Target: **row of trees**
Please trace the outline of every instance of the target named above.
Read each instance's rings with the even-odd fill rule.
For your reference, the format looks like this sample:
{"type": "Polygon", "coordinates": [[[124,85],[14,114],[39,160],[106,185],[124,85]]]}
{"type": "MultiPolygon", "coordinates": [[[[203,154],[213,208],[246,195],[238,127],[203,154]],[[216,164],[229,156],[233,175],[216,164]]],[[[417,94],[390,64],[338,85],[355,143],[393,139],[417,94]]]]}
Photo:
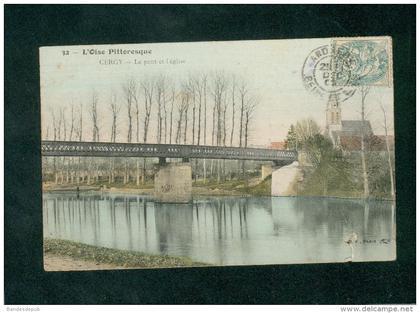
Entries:
{"type": "MultiPolygon", "coordinates": [[[[93,89],[87,99],[82,99],[77,106],[74,101],[48,109],[50,116],[43,119],[43,140],[94,141],[153,143],[167,143],[200,145],[248,147],[254,113],[259,101],[251,87],[244,79],[221,72],[192,74],[180,82],[162,74],[144,77],[140,79],[132,78],[126,80],[116,89],[111,89],[105,94],[100,94],[93,89]]],[[[73,180],[89,183],[99,179],[103,170],[103,162],[107,163],[109,183],[114,183],[116,176],[121,176],[121,171],[115,168],[115,159],[102,160],[98,159],[83,160],[72,158],[53,158],[52,165],[45,161],[45,165],[53,174],[56,183],[65,183],[73,180]]],[[[124,163],[122,182],[127,184],[132,178],[140,185],[140,178],[145,183],[146,171],[146,159],[143,159],[143,164],[140,171],[140,159],[135,159],[135,170],[131,161],[127,159],[124,163]]],[[[210,175],[216,173],[219,180],[224,176],[224,162],[216,161],[216,171],[213,171],[213,160],[210,164],[210,175]]],[[[203,163],[204,177],[206,178],[208,164],[203,163]]]]}
{"type": "Polygon", "coordinates": [[[169,77],[162,74],[148,77],[138,80],[131,78],[122,83],[119,90],[110,88],[105,94],[100,94],[93,89],[87,99],[81,99],[79,105],[75,105],[74,100],[48,108],[43,119],[43,140],[60,140],[167,143],[226,146],[245,146],[249,143],[250,123],[254,112],[259,100],[246,81],[234,75],[228,75],[222,72],[217,73],[191,75],[186,79],[180,82],[176,82],[169,77]],[[150,134],[152,126],[154,133],[150,134]]]}

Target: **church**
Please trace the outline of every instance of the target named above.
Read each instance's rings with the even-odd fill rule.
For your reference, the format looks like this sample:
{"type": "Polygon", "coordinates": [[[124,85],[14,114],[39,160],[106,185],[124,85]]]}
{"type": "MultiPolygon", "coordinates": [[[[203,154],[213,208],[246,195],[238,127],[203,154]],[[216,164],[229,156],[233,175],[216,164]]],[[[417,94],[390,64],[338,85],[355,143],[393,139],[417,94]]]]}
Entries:
{"type": "Polygon", "coordinates": [[[331,139],[335,147],[350,151],[360,151],[362,130],[364,132],[365,138],[371,138],[374,136],[370,122],[367,120],[364,121],[360,120],[342,120],[341,105],[338,100],[336,94],[330,94],[327,104],[326,113],[326,126],[325,135],[331,139]]]}

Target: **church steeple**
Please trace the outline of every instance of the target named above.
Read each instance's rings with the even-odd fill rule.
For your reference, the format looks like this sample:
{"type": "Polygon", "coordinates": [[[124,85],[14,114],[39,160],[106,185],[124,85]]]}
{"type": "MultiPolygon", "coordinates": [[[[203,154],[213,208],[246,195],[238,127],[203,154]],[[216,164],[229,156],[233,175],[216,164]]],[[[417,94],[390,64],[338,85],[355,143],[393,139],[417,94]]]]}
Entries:
{"type": "Polygon", "coordinates": [[[327,128],[328,128],[333,125],[340,125],[341,127],[341,107],[336,94],[332,93],[331,93],[328,100],[327,104],[326,113],[326,124],[327,128]]]}

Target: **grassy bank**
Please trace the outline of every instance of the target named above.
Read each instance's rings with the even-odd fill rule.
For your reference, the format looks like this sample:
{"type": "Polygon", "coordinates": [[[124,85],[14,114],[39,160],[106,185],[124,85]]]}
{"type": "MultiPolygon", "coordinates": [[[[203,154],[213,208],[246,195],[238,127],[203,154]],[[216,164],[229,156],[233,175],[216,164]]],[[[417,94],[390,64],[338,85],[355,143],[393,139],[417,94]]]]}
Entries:
{"type": "MultiPolygon", "coordinates": [[[[303,167],[304,180],[298,187],[298,195],[302,196],[321,197],[347,198],[356,199],[364,199],[363,185],[361,181],[353,177],[349,178],[349,174],[340,174],[334,173],[333,179],[324,173],[324,171],[310,167],[303,167]]],[[[393,200],[389,193],[384,192],[377,188],[370,188],[369,199],[380,200],[393,200]]]]}
{"type": "MultiPolygon", "coordinates": [[[[269,176],[263,181],[258,181],[258,178],[251,178],[247,180],[239,179],[234,179],[217,182],[217,180],[207,180],[205,183],[203,180],[193,181],[193,187],[192,191],[193,195],[200,196],[271,196],[271,176],[269,176]]],[[[297,189],[297,196],[325,197],[344,198],[361,199],[363,196],[362,187],[349,184],[345,185],[340,178],[334,181],[328,188],[324,189],[318,178],[312,172],[304,171],[304,181],[296,184],[293,188],[297,189]]],[[[138,186],[133,182],[125,184],[121,183],[114,183],[109,185],[103,182],[93,184],[80,186],[80,191],[99,190],[101,185],[105,185],[107,189],[105,191],[115,192],[143,194],[153,195],[153,182],[148,182],[138,186]]],[[[44,191],[54,190],[77,189],[77,185],[54,185],[50,184],[46,189],[44,185],[44,191]]],[[[384,193],[372,192],[370,196],[371,199],[388,200],[393,200],[390,196],[384,193]]]]}
{"type": "MultiPolygon", "coordinates": [[[[192,191],[193,195],[215,195],[213,196],[240,195],[270,196],[271,192],[271,179],[270,177],[262,182],[257,182],[255,178],[247,180],[239,179],[235,179],[217,182],[217,180],[207,180],[204,184],[204,181],[193,181],[193,187],[192,191]]],[[[135,182],[131,182],[126,184],[120,183],[115,183],[109,184],[106,182],[97,182],[89,185],[79,185],[79,191],[100,190],[102,186],[106,186],[105,191],[118,191],[131,193],[134,192],[139,191],[143,194],[152,194],[154,186],[152,181],[137,186],[135,182]]],[[[43,186],[44,191],[76,190],[78,186],[74,184],[56,185],[51,183],[43,186]]]]}
{"type": "Polygon", "coordinates": [[[100,264],[103,263],[112,264],[116,266],[121,266],[129,268],[159,268],[178,267],[201,266],[210,265],[202,262],[196,262],[186,257],[177,257],[162,255],[151,255],[138,252],[127,251],[93,246],[66,240],[56,239],[44,238],[44,253],[57,256],[70,257],[76,260],[92,261],[100,264]]]}
{"type": "Polygon", "coordinates": [[[195,193],[194,187],[198,188],[197,189],[197,194],[200,194],[199,190],[203,189],[207,189],[212,192],[212,194],[219,192],[217,191],[230,192],[235,195],[242,195],[265,196],[271,196],[271,177],[267,177],[264,181],[261,182],[255,181],[259,179],[252,178],[254,179],[245,180],[235,179],[218,182],[215,180],[211,180],[204,183],[203,181],[193,182],[193,193],[195,193]]]}
{"type": "Polygon", "coordinates": [[[153,189],[154,187],[154,182],[152,181],[148,181],[144,183],[144,184],[140,182],[138,186],[135,181],[131,181],[129,182],[124,184],[123,182],[115,182],[110,184],[108,181],[98,181],[100,182],[96,182],[92,183],[92,185],[97,186],[105,186],[108,188],[112,188],[131,189],[153,189]]]}

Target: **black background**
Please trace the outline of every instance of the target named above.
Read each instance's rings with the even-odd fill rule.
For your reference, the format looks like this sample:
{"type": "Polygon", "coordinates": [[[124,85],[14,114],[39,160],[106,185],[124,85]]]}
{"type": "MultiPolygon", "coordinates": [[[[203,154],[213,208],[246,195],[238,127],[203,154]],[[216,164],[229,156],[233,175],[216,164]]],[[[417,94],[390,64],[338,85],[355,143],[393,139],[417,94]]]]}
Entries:
{"type": "Polygon", "coordinates": [[[343,304],[415,303],[415,61],[415,5],[377,5],[350,6],[304,5],[169,5],[129,6],[93,5],[5,5],[5,11],[5,214],[5,303],[9,304],[134,303],[264,303],[303,304],[320,303],[343,304]],[[200,268],[74,272],[44,272],[42,264],[42,222],[41,195],[39,64],[38,47],[46,45],[64,45],[190,41],[304,38],[367,35],[389,35],[393,37],[395,105],[397,209],[397,261],[389,262],[200,268]]]}

